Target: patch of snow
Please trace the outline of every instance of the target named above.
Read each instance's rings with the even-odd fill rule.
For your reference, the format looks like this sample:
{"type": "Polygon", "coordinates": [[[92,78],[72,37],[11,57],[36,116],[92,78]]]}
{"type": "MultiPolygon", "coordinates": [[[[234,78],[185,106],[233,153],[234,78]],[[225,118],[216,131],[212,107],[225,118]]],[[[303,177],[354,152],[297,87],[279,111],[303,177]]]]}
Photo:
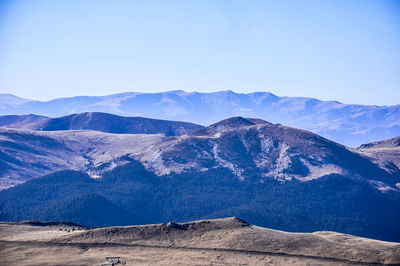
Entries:
{"type": "MultiPolygon", "coordinates": [[[[369,180],[369,183],[372,185],[381,192],[383,193],[389,191],[396,191],[396,189],[383,182],[375,180],[369,180]]],[[[397,184],[396,185],[397,187],[397,184]]]]}
{"type": "Polygon", "coordinates": [[[306,160],[302,158],[300,158],[301,162],[308,168],[310,172],[306,177],[296,176],[294,177],[297,179],[301,181],[311,181],[309,180],[317,179],[326,175],[335,174],[343,174],[343,170],[339,167],[335,165],[331,164],[324,164],[320,166],[316,166],[312,165],[306,160]]]}
{"type": "Polygon", "coordinates": [[[277,176],[282,177],[282,173],[284,169],[288,168],[291,162],[291,158],[290,157],[287,153],[288,149],[289,149],[289,145],[284,142],[280,144],[279,143],[279,148],[280,152],[279,153],[279,157],[276,162],[276,166],[272,173],[277,176]]]}
{"type": "Polygon", "coordinates": [[[270,154],[268,154],[272,151],[273,147],[273,142],[271,138],[267,137],[265,137],[262,133],[260,136],[259,134],[260,144],[260,153],[254,158],[254,162],[257,167],[263,169],[267,167],[270,161],[270,154]]]}

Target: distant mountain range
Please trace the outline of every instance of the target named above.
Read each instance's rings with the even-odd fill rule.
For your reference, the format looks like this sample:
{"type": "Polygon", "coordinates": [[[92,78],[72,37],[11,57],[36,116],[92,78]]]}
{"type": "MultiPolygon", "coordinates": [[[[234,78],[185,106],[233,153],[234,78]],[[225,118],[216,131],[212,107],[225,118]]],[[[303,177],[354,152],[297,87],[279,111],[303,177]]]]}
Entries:
{"type": "Polygon", "coordinates": [[[67,98],[60,98],[45,102],[24,99],[8,94],[0,94],[0,114],[7,115],[32,114],[55,117],[84,112],[103,112],[126,116],[139,116],[162,119],[186,121],[203,125],[208,125],[227,118],[235,116],[257,117],[272,122],[308,130],[327,138],[350,147],[356,147],[362,144],[400,136],[400,105],[392,106],[375,106],[344,104],[334,101],[321,101],[313,98],[295,97],[280,97],[267,92],[261,92],[242,94],[229,91],[224,91],[212,93],[189,93],[182,91],[171,91],[160,93],[126,93],[96,97],[83,96],[67,98]]]}

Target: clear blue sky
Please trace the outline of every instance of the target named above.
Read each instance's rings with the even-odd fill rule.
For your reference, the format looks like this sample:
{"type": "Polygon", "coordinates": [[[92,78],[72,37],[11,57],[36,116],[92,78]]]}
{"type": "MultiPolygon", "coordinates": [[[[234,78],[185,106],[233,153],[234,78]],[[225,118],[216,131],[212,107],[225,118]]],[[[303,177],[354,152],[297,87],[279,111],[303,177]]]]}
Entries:
{"type": "Polygon", "coordinates": [[[0,0],[0,93],[11,93],[22,97],[43,100],[59,97],[81,95],[102,95],[130,91],[154,92],[179,89],[205,92],[231,89],[236,92],[269,91],[281,96],[305,96],[328,100],[337,100],[348,103],[387,105],[400,104],[400,1],[373,0],[257,1],[245,0],[241,1],[229,0],[136,1],[100,0],[92,1],[78,0],[40,1],[0,0]]]}

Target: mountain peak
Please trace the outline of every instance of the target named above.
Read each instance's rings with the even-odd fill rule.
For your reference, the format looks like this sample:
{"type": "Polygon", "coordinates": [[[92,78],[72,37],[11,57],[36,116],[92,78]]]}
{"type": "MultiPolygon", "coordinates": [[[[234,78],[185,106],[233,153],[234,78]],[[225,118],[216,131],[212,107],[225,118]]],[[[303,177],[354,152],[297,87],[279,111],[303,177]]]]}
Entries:
{"type": "Polygon", "coordinates": [[[240,117],[242,116],[238,116],[236,117],[232,117],[213,124],[205,128],[197,130],[191,133],[191,135],[208,135],[231,130],[237,129],[243,127],[249,126],[253,126],[259,124],[272,124],[268,122],[261,119],[248,118],[240,117]]]}
{"type": "Polygon", "coordinates": [[[233,117],[220,121],[209,126],[209,128],[225,126],[228,127],[233,127],[248,126],[255,125],[255,123],[254,123],[248,119],[240,116],[235,116],[237,117],[233,117]]]}
{"type": "Polygon", "coordinates": [[[224,127],[230,129],[234,129],[240,127],[247,126],[251,126],[259,124],[268,124],[272,125],[272,124],[264,120],[255,118],[246,118],[239,116],[235,116],[237,117],[232,117],[221,121],[211,125],[207,128],[219,128],[224,127]]]}

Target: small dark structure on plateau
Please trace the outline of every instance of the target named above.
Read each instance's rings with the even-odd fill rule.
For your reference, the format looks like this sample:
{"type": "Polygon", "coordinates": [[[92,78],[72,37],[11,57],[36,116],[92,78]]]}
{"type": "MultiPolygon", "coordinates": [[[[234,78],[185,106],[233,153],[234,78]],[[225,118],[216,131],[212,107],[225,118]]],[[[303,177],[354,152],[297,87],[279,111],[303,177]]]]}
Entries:
{"type": "Polygon", "coordinates": [[[99,265],[102,266],[110,266],[119,265],[117,264],[125,265],[126,263],[125,261],[121,261],[120,258],[121,257],[106,257],[106,261],[105,261],[99,265]]]}

